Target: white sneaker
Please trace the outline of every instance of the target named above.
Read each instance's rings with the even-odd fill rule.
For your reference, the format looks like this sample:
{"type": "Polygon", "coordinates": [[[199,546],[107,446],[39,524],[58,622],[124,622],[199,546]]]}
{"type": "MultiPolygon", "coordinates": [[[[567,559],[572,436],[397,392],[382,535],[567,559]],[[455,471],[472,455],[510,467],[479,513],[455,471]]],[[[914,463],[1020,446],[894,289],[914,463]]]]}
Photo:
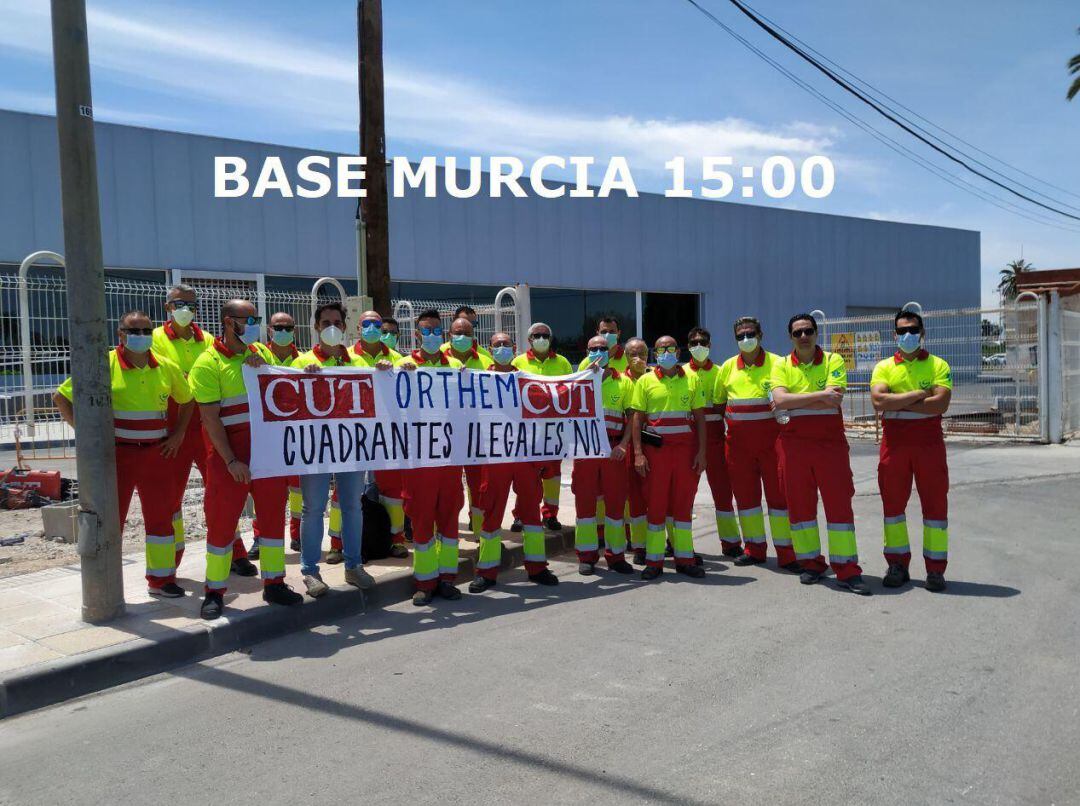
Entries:
{"type": "Polygon", "coordinates": [[[303,582],[306,588],[307,594],[313,598],[318,598],[326,594],[329,590],[329,586],[323,581],[319,575],[304,575],[303,582]]]}
{"type": "Polygon", "coordinates": [[[373,577],[361,567],[345,570],[345,579],[346,583],[362,590],[367,590],[375,585],[375,581],[373,577]]]}

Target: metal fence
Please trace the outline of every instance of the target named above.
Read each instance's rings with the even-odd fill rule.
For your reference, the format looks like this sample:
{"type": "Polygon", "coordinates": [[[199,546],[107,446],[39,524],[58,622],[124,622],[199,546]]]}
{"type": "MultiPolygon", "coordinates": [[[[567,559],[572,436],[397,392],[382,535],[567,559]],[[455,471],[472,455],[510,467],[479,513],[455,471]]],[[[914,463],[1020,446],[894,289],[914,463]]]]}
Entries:
{"type": "MultiPolygon", "coordinates": [[[[492,304],[469,304],[477,313],[477,321],[474,327],[474,336],[482,346],[487,346],[492,335],[497,332],[507,332],[516,343],[524,343],[519,334],[520,318],[518,312],[518,297],[516,289],[508,287],[501,290],[496,296],[492,304]]],[[[415,319],[423,310],[434,309],[439,312],[447,342],[449,338],[449,328],[452,323],[453,316],[459,305],[452,301],[412,300],[397,299],[392,301],[394,316],[398,321],[400,330],[399,351],[413,350],[419,347],[415,339],[415,319]]]]}
{"type": "MultiPolygon", "coordinates": [[[[1032,301],[998,308],[973,308],[922,312],[926,330],[925,348],[948,361],[952,370],[953,392],[949,411],[942,421],[945,433],[1038,440],[1040,436],[1040,404],[1038,358],[1039,326],[1038,305],[1032,301]]],[[[895,352],[894,320],[892,314],[820,320],[820,344],[826,349],[844,355],[848,370],[849,390],[844,403],[845,421],[850,428],[876,431],[879,425],[870,400],[870,378],[875,364],[895,352]]]]}
{"type": "Polygon", "coordinates": [[[1061,313],[1061,337],[1063,397],[1063,434],[1065,438],[1080,437],[1080,312],[1064,310],[1061,313]]]}

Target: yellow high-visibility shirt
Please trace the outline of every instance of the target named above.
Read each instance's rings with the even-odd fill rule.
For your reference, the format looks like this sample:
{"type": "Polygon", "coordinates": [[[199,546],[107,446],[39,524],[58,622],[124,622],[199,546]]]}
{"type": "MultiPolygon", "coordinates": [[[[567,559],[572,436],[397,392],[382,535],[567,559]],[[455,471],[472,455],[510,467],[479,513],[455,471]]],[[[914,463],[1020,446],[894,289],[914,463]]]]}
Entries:
{"type": "MultiPolygon", "coordinates": [[[[932,391],[936,386],[952,390],[951,370],[949,364],[943,359],[921,349],[914,357],[908,359],[899,350],[892,357],[882,360],[874,368],[870,381],[871,387],[883,384],[890,393],[904,393],[921,389],[932,391]]],[[[941,415],[929,414],[903,410],[883,412],[882,416],[885,439],[901,439],[908,442],[935,441],[943,439],[941,428],[941,415]]]]}
{"type": "Polygon", "coordinates": [[[663,436],[665,444],[684,444],[695,442],[692,427],[694,410],[706,408],[706,398],[697,376],[687,372],[680,366],[672,376],[667,377],[659,367],[644,375],[635,382],[630,407],[644,413],[649,429],[663,436]]]}
{"type": "Polygon", "coordinates": [[[754,362],[747,361],[741,352],[725,361],[721,366],[714,391],[714,401],[725,408],[725,418],[728,430],[733,433],[746,428],[777,428],[769,397],[774,366],[782,360],[778,355],[762,350],[754,362]]]}
{"type": "Polygon", "coordinates": [[[268,343],[266,345],[273,357],[272,365],[279,366],[292,366],[301,353],[294,344],[290,345],[291,349],[290,353],[283,358],[279,358],[273,350],[273,346],[268,343]]]}
{"type": "MultiPolygon", "coordinates": [[[[109,351],[109,363],[115,438],[117,443],[155,442],[167,437],[166,417],[170,398],[180,405],[193,400],[188,383],[179,367],[167,358],[150,352],[146,366],[137,367],[126,361],[120,348],[109,351]]],[[[73,401],[73,384],[70,376],[58,387],[57,392],[69,401],[73,401]]]]}
{"type": "MultiPolygon", "coordinates": [[[[474,338],[474,349],[480,356],[489,360],[493,361],[493,358],[489,350],[480,345],[478,340],[474,338]]],[[[452,348],[451,342],[445,342],[440,347],[440,351],[449,355],[452,348]]]]}
{"type": "Polygon", "coordinates": [[[610,437],[620,438],[626,425],[626,415],[631,406],[635,385],[629,377],[616,370],[611,370],[610,374],[602,380],[602,401],[604,412],[605,424],[610,437]]]}
{"type": "MultiPolygon", "coordinates": [[[[792,394],[803,394],[822,391],[828,387],[847,388],[846,366],[842,355],[825,351],[817,346],[812,361],[804,363],[800,361],[794,351],[774,364],[771,379],[772,388],[782,387],[792,394]]],[[[845,440],[842,414],[839,409],[808,409],[797,408],[786,410],[791,419],[781,427],[781,435],[818,439],[836,439],[845,440]]]]}
{"type": "Polygon", "coordinates": [[[211,348],[205,351],[196,361],[189,375],[189,381],[195,400],[201,404],[219,404],[221,422],[228,428],[247,425],[249,421],[247,398],[242,369],[244,361],[249,353],[257,353],[269,364],[273,364],[273,356],[268,347],[260,341],[234,353],[219,339],[215,339],[211,348]]]}
{"type": "Polygon", "coordinates": [[[385,345],[380,342],[374,356],[368,353],[364,348],[363,342],[359,341],[348,348],[350,354],[358,358],[362,362],[358,366],[374,367],[376,363],[382,360],[387,360],[393,363],[397,362],[403,355],[385,345]]]}
{"type": "Polygon", "coordinates": [[[572,374],[573,370],[568,360],[563,356],[550,349],[544,357],[537,356],[531,349],[526,352],[514,358],[511,364],[517,369],[537,375],[550,376],[559,376],[572,374]]]}
{"type": "Polygon", "coordinates": [[[326,354],[320,345],[316,344],[313,349],[300,354],[293,362],[292,367],[300,369],[316,364],[321,366],[332,367],[364,367],[369,366],[360,357],[346,349],[344,360],[326,354]]]}
{"type": "Polygon", "coordinates": [[[189,374],[196,359],[209,347],[213,344],[214,338],[194,324],[190,326],[192,331],[190,338],[181,338],[175,333],[173,321],[167,321],[161,326],[156,327],[153,332],[151,350],[158,355],[169,359],[179,367],[185,376],[189,374]]]}
{"type": "MultiPolygon", "coordinates": [[[[617,371],[620,373],[625,373],[628,365],[628,360],[625,354],[625,350],[623,345],[616,345],[616,347],[609,349],[609,359],[606,367],[617,371]]],[[[579,364],[578,369],[583,370],[587,368],[590,362],[587,355],[579,364]]]]}
{"type": "Polygon", "coordinates": [[[700,365],[693,359],[682,365],[683,370],[698,377],[700,386],[705,399],[705,415],[707,434],[710,440],[722,440],[725,432],[724,423],[724,404],[715,402],[715,388],[720,372],[720,366],[708,359],[700,365]]]}
{"type": "Polygon", "coordinates": [[[460,368],[464,365],[459,360],[451,356],[441,352],[433,359],[425,359],[421,351],[417,350],[409,354],[403,356],[395,362],[395,367],[399,367],[407,364],[414,364],[420,369],[435,369],[460,368]]]}

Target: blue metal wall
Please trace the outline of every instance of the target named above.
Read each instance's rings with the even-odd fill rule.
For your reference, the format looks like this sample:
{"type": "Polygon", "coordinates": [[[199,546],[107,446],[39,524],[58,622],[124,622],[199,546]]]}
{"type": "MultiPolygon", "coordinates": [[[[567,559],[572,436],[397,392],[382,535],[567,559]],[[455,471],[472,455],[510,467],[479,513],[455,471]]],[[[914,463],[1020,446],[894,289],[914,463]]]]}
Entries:
{"type": "MultiPolygon", "coordinates": [[[[391,263],[394,279],[702,293],[702,315],[706,326],[724,329],[737,314],[757,313],[774,336],[780,334],[790,312],[818,308],[838,317],[850,307],[886,309],[915,298],[927,308],[978,306],[980,246],[977,232],[792,211],[748,205],[645,195],[636,199],[452,198],[443,193],[429,200],[413,190],[405,198],[391,200],[391,263]]],[[[105,261],[107,266],[310,275],[355,276],[354,200],[331,196],[321,199],[214,199],[213,156],[236,155],[247,158],[252,181],[265,155],[276,154],[289,166],[311,151],[100,123],[96,127],[105,261]]],[[[63,250],[55,124],[51,117],[0,111],[0,262],[16,262],[35,249],[63,250]]]]}

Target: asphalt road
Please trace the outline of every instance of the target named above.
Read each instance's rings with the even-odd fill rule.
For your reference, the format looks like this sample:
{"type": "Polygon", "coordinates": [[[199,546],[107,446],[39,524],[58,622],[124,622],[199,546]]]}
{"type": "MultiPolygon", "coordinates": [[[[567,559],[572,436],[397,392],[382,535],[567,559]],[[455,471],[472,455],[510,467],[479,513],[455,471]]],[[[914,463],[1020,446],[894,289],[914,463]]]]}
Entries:
{"type": "MultiPolygon", "coordinates": [[[[883,592],[879,501],[868,494],[855,498],[864,566],[876,595],[862,599],[828,583],[808,588],[774,567],[743,569],[708,559],[709,575],[703,582],[668,574],[652,585],[608,575],[581,579],[570,563],[557,563],[562,585],[540,590],[515,573],[493,594],[418,612],[408,603],[256,646],[247,654],[237,654],[0,723],[0,803],[401,803],[870,803],[1080,804],[1080,647],[1077,525],[1080,521],[1080,475],[1051,475],[1042,480],[958,482],[950,503],[953,546],[947,593],[932,595],[918,585],[895,592],[883,592]]],[[[699,541],[706,556],[719,553],[712,538],[699,541]]]]}

